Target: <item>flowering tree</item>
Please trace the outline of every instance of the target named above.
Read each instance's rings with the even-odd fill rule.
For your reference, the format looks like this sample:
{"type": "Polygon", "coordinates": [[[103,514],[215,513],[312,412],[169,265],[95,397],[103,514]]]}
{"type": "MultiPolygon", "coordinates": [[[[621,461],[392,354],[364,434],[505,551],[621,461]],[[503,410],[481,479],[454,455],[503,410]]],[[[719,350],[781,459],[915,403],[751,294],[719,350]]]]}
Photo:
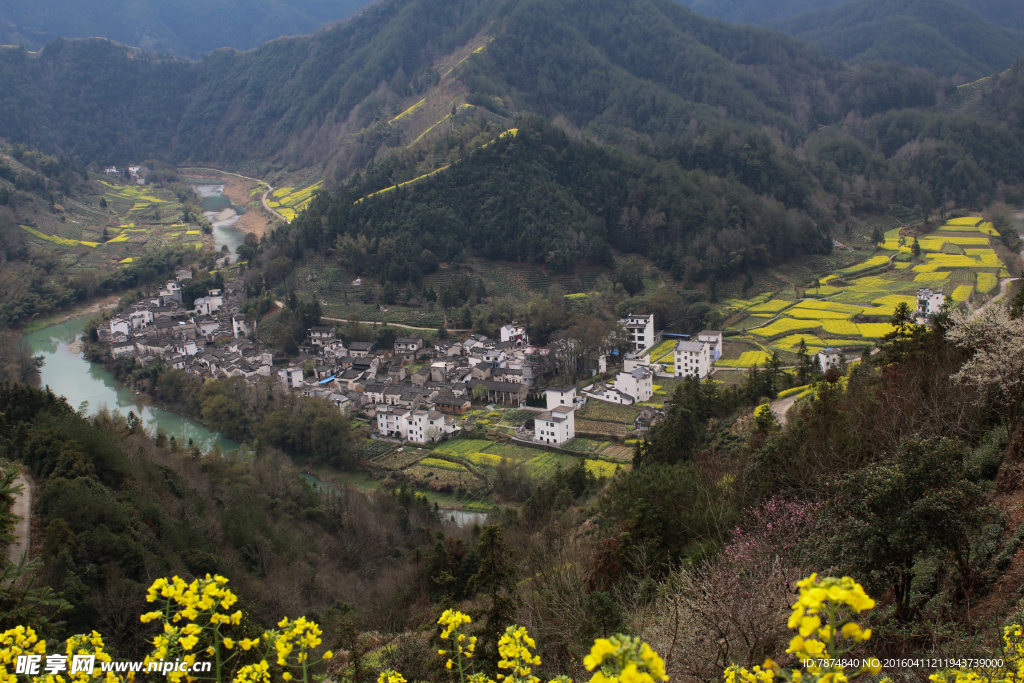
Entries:
{"type": "Polygon", "coordinates": [[[1013,319],[1003,305],[992,305],[973,316],[962,310],[956,310],[950,314],[946,339],[957,346],[972,352],[972,356],[952,377],[957,383],[974,384],[980,389],[996,398],[1008,428],[1012,432],[1018,418],[1021,403],[1024,398],[1024,318],[1013,319]]]}

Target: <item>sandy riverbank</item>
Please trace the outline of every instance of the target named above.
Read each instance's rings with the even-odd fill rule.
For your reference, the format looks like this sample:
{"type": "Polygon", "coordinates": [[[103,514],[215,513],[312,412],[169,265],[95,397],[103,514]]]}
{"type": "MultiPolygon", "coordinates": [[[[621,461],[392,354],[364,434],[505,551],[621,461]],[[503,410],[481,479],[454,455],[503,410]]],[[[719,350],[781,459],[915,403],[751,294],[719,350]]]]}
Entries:
{"type": "Polygon", "coordinates": [[[255,194],[249,194],[260,186],[258,182],[232,176],[203,171],[188,171],[188,177],[213,179],[224,183],[225,188],[223,194],[236,206],[244,207],[246,211],[234,226],[243,233],[253,232],[258,237],[265,235],[278,222],[276,218],[267,213],[259,201],[261,193],[255,194]],[[255,201],[255,206],[249,203],[255,201]]]}

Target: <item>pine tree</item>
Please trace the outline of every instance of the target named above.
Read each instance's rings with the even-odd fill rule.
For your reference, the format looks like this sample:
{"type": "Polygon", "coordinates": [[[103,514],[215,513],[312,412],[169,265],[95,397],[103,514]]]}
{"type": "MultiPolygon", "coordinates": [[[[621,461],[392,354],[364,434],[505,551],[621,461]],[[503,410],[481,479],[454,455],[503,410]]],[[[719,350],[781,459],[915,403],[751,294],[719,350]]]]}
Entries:
{"type": "Polygon", "coordinates": [[[915,258],[920,256],[921,252],[921,248],[919,242],[915,236],[912,246],[912,253],[915,258]]]}
{"type": "Polygon", "coordinates": [[[484,528],[478,545],[479,569],[470,582],[470,591],[483,594],[487,597],[489,604],[484,614],[483,625],[479,636],[481,661],[488,663],[495,671],[498,658],[497,644],[507,626],[513,623],[518,600],[516,593],[517,574],[511,551],[506,546],[499,525],[490,525],[484,528]]]}

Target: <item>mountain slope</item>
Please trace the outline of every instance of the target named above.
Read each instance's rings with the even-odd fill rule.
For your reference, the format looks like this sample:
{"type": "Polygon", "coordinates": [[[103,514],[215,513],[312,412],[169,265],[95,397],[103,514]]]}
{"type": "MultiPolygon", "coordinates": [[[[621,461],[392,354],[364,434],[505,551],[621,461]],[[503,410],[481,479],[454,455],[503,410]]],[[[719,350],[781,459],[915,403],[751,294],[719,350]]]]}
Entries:
{"type": "Polygon", "coordinates": [[[387,0],[369,8],[351,21],[308,37],[278,39],[247,53],[218,49],[198,64],[162,58],[104,40],[54,41],[36,56],[13,48],[0,51],[0,136],[91,161],[118,162],[152,154],[166,159],[234,163],[273,159],[278,164],[318,165],[344,156],[346,173],[375,157],[384,147],[411,143],[396,117],[438,84],[452,88],[444,110],[438,105],[436,122],[467,103],[499,112],[531,111],[566,120],[611,142],[680,135],[722,126],[767,126],[795,139],[856,109],[866,116],[889,108],[931,104],[935,84],[906,73],[851,72],[802,43],[767,29],[731,26],[701,16],[670,0],[387,0]],[[479,45],[468,57],[441,73],[437,66],[469,45],[479,45]]]}
{"type": "Polygon", "coordinates": [[[835,7],[809,11],[771,25],[816,46],[826,54],[851,63],[893,60],[911,67],[924,67],[941,76],[958,76],[973,80],[1007,68],[1024,54],[1024,33],[996,26],[982,18],[978,13],[951,0],[858,0],[835,7]]]}
{"type": "Polygon", "coordinates": [[[306,34],[330,22],[346,19],[368,3],[364,0],[226,0],[150,0],[146,2],[133,2],[129,0],[0,0],[0,44],[22,44],[32,50],[57,37],[71,38],[101,36],[148,50],[198,57],[216,48],[225,47],[247,50],[279,36],[306,34]]]}
{"type": "MultiPolygon", "coordinates": [[[[790,18],[805,12],[847,4],[848,0],[679,0],[684,4],[706,16],[717,18],[736,23],[764,25],[790,18]]],[[[1024,5],[1017,0],[957,0],[958,4],[972,9],[989,21],[999,26],[1017,30],[1024,31],[1024,5]]]]}

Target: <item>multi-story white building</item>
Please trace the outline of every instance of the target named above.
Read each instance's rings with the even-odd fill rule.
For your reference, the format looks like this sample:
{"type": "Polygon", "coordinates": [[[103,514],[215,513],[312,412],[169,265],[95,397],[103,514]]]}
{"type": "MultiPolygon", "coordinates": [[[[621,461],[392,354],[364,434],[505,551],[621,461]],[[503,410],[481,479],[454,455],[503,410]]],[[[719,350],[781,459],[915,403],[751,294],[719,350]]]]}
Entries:
{"type": "Polygon", "coordinates": [[[457,428],[454,419],[435,410],[418,409],[414,410],[400,407],[378,405],[376,412],[378,432],[383,435],[418,443],[436,442],[456,432],[457,428]]]}
{"type": "Polygon", "coordinates": [[[710,346],[710,356],[712,362],[717,361],[722,355],[724,341],[722,332],[714,330],[704,330],[698,333],[698,342],[707,342],[710,346]]]}
{"type": "Polygon", "coordinates": [[[917,314],[926,317],[933,316],[939,313],[945,303],[945,297],[941,288],[933,292],[930,288],[922,288],[917,293],[917,297],[918,303],[917,314]]]}
{"type": "Polygon", "coordinates": [[[567,405],[560,405],[537,416],[534,420],[535,427],[534,432],[534,441],[540,443],[558,445],[565,443],[575,437],[574,408],[567,405]]]}
{"type": "Polygon", "coordinates": [[[640,402],[650,400],[653,394],[653,372],[647,368],[636,368],[629,372],[620,372],[615,381],[615,389],[633,398],[634,402],[640,402]]]}
{"type": "Polygon", "coordinates": [[[630,344],[630,348],[632,352],[637,353],[655,344],[654,315],[638,315],[630,314],[628,317],[619,321],[626,330],[630,344]]]}
{"type": "Polygon", "coordinates": [[[412,411],[395,406],[378,406],[376,412],[378,433],[390,437],[404,438],[405,431],[404,430],[406,416],[412,411]]]}
{"type": "Polygon", "coordinates": [[[710,374],[712,361],[710,351],[710,345],[706,342],[680,341],[676,344],[674,365],[676,378],[695,376],[700,379],[706,378],[710,374]]]}
{"type": "Polygon", "coordinates": [[[832,367],[839,368],[842,361],[842,353],[840,349],[836,348],[824,348],[819,351],[818,356],[819,363],[822,371],[826,371],[832,367]]]}

